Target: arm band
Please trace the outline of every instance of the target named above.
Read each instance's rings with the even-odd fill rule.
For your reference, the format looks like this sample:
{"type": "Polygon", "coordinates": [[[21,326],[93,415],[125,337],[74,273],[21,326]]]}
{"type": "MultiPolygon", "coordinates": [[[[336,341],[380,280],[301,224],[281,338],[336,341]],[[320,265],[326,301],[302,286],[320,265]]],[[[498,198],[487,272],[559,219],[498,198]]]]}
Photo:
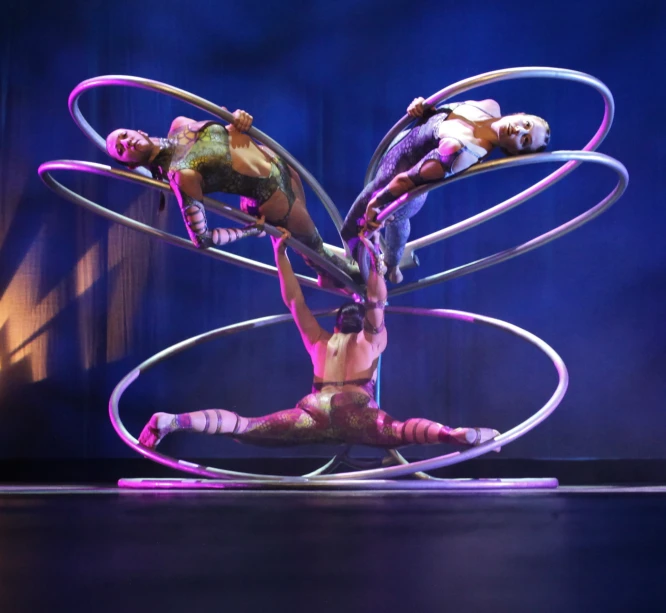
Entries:
{"type": "Polygon", "coordinates": [[[203,203],[196,199],[182,192],[181,193],[181,211],[186,228],[191,241],[198,247],[209,247],[213,245],[211,234],[208,228],[205,209],[203,203]],[[196,216],[200,213],[202,218],[198,221],[192,221],[192,217],[196,216]]]}
{"type": "Polygon", "coordinates": [[[393,195],[388,188],[384,188],[377,193],[374,197],[375,201],[379,205],[383,208],[384,207],[395,200],[398,196],[393,195]]]}
{"type": "Polygon", "coordinates": [[[372,335],[380,334],[385,328],[385,321],[382,317],[382,323],[377,327],[373,326],[367,318],[364,318],[363,327],[364,331],[372,335]]]}
{"type": "Polygon", "coordinates": [[[420,161],[407,172],[407,175],[415,186],[419,186],[427,183],[441,180],[449,176],[454,162],[464,149],[459,149],[453,153],[448,155],[442,156],[438,149],[434,149],[423,157],[420,161]],[[440,179],[430,180],[424,179],[421,174],[421,170],[424,164],[429,161],[435,161],[439,163],[444,171],[444,175],[440,179]]]}

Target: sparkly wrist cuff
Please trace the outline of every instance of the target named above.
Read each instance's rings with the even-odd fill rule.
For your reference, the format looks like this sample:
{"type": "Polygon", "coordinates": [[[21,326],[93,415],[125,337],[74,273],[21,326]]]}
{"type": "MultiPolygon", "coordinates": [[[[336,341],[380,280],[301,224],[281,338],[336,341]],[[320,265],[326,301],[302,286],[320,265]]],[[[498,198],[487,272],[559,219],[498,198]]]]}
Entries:
{"type": "Polygon", "coordinates": [[[262,233],[263,229],[258,227],[254,224],[245,227],[240,230],[241,236],[242,237],[256,236],[262,233]]]}
{"type": "Polygon", "coordinates": [[[370,256],[373,268],[378,275],[383,276],[386,274],[387,270],[384,260],[384,255],[379,249],[375,248],[370,256]]]}

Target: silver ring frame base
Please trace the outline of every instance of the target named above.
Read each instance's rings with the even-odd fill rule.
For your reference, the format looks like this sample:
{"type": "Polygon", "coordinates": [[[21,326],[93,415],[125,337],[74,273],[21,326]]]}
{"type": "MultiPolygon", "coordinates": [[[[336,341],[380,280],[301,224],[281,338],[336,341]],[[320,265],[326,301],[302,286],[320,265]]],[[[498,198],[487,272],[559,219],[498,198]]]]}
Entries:
{"type": "MultiPolygon", "coordinates": [[[[167,456],[155,450],[143,446],[126,429],[120,417],[119,410],[120,399],[129,386],[144,372],[172,355],[214,339],[251,329],[292,321],[291,314],[270,316],[231,325],[183,341],[166,349],[145,361],[125,376],[116,386],[109,401],[109,413],[112,425],[123,442],[143,456],[158,463],[202,478],[223,479],[230,482],[241,482],[248,481],[301,484],[311,482],[365,480],[401,477],[459,463],[500,448],[521,437],[547,418],[557,407],[564,397],[568,384],[568,372],[560,356],[546,343],[534,335],[508,322],[472,313],[443,309],[425,309],[410,307],[387,307],[387,313],[427,316],[487,325],[502,329],[536,346],[551,360],[558,376],[558,385],[549,400],[535,413],[523,422],[482,444],[429,459],[403,463],[399,452],[392,450],[400,465],[344,473],[324,474],[334,460],[310,475],[299,477],[288,477],[277,475],[259,475],[219,469],[167,456]]],[[[314,312],[316,317],[333,314],[329,311],[314,312]]]]}
{"type": "Polygon", "coordinates": [[[118,486],[123,489],[156,490],[225,490],[300,491],[316,492],[323,491],[435,491],[479,491],[556,489],[559,484],[556,478],[503,479],[472,479],[392,480],[361,480],[353,479],[334,481],[308,480],[282,482],[271,480],[186,479],[158,478],[144,479],[143,478],[119,479],[118,486]]]}

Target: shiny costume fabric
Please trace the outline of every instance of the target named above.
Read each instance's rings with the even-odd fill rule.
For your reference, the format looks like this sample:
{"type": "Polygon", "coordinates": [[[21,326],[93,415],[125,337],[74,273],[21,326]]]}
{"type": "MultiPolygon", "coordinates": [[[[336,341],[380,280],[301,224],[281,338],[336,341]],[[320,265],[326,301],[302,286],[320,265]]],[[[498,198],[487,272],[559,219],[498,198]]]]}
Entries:
{"type": "Polygon", "coordinates": [[[242,432],[231,436],[240,442],[266,446],[290,446],[304,444],[358,444],[383,448],[393,448],[409,444],[428,444],[452,442],[451,428],[425,419],[410,419],[404,422],[395,420],[379,408],[375,401],[364,393],[351,391],[325,391],[310,394],[301,400],[295,408],[256,418],[248,418],[248,425],[242,432]]]}
{"type": "MultiPolygon", "coordinates": [[[[188,126],[169,133],[169,140],[176,143],[169,167],[169,173],[187,169],[195,170],[201,174],[203,181],[202,189],[205,194],[218,191],[240,195],[252,200],[257,208],[269,199],[278,189],[284,193],[287,199],[290,211],[295,199],[291,184],[291,177],[288,166],[276,155],[272,157],[271,170],[268,177],[253,177],[242,174],[233,169],[228,132],[222,125],[211,122],[194,132],[188,126]]],[[[277,225],[286,225],[289,213],[281,219],[270,219],[270,223],[277,225]]]]}
{"type": "MultiPolygon", "coordinates": [[[[241,207],[243,211],[256,217],[261,217],[260,207],[279,189],[285,196],[288,204],[288,212],[281,218],[267,217],[267,221],[272,225],[284,227],[290,231],[295,238],[356,280],[358,280],[358,271],[352,263],[338,257],[326,248],[316,227],[312,232],[304,233],[290,227],[289,218],[296,198],[292,186],[292,178],[290,168],[279,156],[271,153],[271,170],[268,177],[253,177],[242,174],[233,169],[229,141],[229,134],[223,126],[214,122],[206,122],[183,127],[169,133],[169,153],[160,154],[161,163],[167,166],[169,174],[185,169],[195,170],[201,175],[203,180],[202,191],[208,193],[219,191],[241,195],[241,207]]],[[[309,258],[304,258],[307,264],[323,276],[327,272],[318,267],[309,258]]],[[[196,201],[183,193],[183,208],[185,209],[196,201]]]]}
{"type": "MultiPolygon", "coordinates": [[[[359,221],[365,214],[368,202],[398,174],[414,169],[417,173],[427,159],[439,160],[445,170],[444,178],[454,175],[452,168],[456,159],[465,151],[471,151],[461,142],[462,148],[447,159],[441,159],[438,150],[440,140],[438,127],[441,123],[446,120],[457,105],[442,107],[420,119],[417,124],[404,130],[394,139],[378,167],[375,179],[367,185],[354,202],[347,215],[342,230],[342,236],[354,252],[358,244],[359,221]]],[[[393,215],[393,219],[386,222],[384,234],[385,244],[384,248],[386,265],[391,269],[400,263],[410,232],[410,218],[419,212],[426,200],[426,193],[411,200],[393,215]]]]}

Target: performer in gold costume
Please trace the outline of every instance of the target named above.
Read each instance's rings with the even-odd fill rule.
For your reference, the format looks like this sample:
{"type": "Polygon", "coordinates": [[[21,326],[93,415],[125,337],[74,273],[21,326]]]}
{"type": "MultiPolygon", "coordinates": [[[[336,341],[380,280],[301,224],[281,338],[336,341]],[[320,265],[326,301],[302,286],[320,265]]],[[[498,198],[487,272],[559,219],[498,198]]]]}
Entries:
{"type": "Polygon", "coordinates": [[[181,414],[155,413],[145,427],[138,439],[142,445],[153,448],[168,434],[179,431],[226,435],[242,442],[260,445],[281,446],[315,443],[363,444],[376,447],[391,448],[412,444],[455,443],[467,446],[478,445],[497,436],[499,432],[489,428],[452,428],[421,417],[398,421],[380,409],[375,400],[375,387],[378,361],[387,344],[387,333],[384,321],[384,309],[387,293],[383,275],[386,270],[379,250],[366,239],[362,238],[371,254],[372,264],[367,285],[367,300],[364,305],[352,302],[344,304],[338,311],[333,335],[322,328],[307,306],[287,256],[285,241],[289,234],[286,230],[282,238],[273,240],[276,264],[279,272],[282,297],[292,314],[313,364],[314,378],[312,393],[304,397],[295,407],[260,417],[245,417],[224,409],[211,409],[181,414]]]}
{"type": "MultiPolygon", "coordinates": [[[[251,128],[253,117],[244,111],[236,110],[233,125],[224,126],[216,121],[197,121],[184,117],[174,119],[166,139],[151,137],[144,132],[120,128],[110,133],[106,140],[107,153],[128,167],[146,166],[156,178],[168,180],[177,198],[190,238],[195,245],[202,248],[224,245],[247,236],[255,236],[261,234],[263,221],[286,228],[295,238],[358,281],[358,269],[354,263],[338,257],[327,249],[307,210],[302,183],[297,173],[278,156],[266,147],[258,144],[244,132],[251,128]],[[218,191],[241,195],[241,209],[261,220],[258,224],[244,228],[208,228],[202,195],[218,191]]],[[[340,285],[307,258],[307,263],[318,272],[320,286],[340,285]]]]}

